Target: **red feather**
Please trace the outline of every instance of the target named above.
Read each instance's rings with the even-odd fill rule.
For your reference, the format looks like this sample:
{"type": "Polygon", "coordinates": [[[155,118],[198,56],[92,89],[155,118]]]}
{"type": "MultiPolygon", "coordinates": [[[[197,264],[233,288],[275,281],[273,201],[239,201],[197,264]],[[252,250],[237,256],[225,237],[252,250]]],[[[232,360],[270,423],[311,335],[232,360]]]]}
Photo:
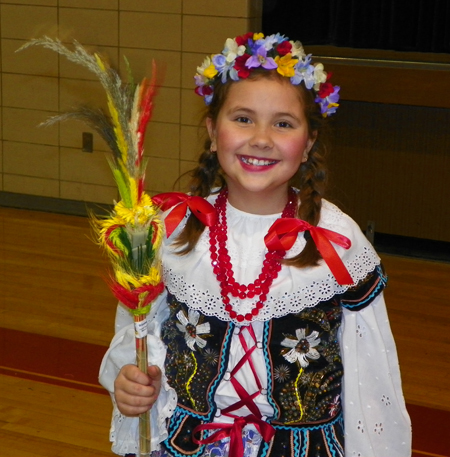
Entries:
{"type": "Polygon", "coordinates": [[[145,138],[145,134],[147,125],[150,120],[153,108],[153,97],[156,91],[156,65],[154,61],[152,64],[152,77],[150,81],[146,78],[142,81],[139,95],[140,99],[140,107],[139,105],[140,117],[137,128],[138,144],[138,155],[136,165],[140,167],[143,155],[143,146],[145,138]]]}

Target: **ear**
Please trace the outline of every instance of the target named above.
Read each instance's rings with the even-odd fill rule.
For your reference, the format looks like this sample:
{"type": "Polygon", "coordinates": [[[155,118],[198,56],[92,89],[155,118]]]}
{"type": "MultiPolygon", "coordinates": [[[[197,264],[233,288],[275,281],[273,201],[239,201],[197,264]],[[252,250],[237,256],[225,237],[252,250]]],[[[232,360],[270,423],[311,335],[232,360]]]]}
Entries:
{"type": "Polygon", "coordinates": [[[217,150],[216,137],[215,130],[212,119],[209,117],[207,117],[206,120],[206,125],[209,137],[210,137],[211,143],[211,150],[217,150]]]}
{"type": "Polygon", "coordinates": [[[305,149],[303,153],[302,159],[302,163],[306,162],[308,159],[310,150],[311,150],[316,140],[317,136],[317,131],[315,131],[312,136],[308,139],[305,149]]]}

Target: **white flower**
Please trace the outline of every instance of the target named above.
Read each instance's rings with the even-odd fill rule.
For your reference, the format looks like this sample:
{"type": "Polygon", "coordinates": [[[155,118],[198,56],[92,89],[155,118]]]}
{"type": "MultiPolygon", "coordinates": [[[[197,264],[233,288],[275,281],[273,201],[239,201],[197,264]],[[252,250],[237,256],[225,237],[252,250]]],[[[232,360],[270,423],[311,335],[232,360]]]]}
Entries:
{"type": "Polygon", "coordinates": [[[303,47],[300,41],[290,41],[291,45],[292,43],[292,48],[291,52],[292,56],[300,58],[302,58],[306,57],[306,55],[303,47]]]}
{"type": "Polygon", "coordinates": [[[317,92],[320,88],[320,84],[326,82],[327,78],[327,74],[324,70],[323,64],[319,63],[314,67],[314,88],[317,92]]]}
{"type": "Polygon", "coordinates": [[[281,345],[292,349],[289,351],[282,355],[288,362],[292,363],[299,362],[302,368],[306,368],[309,364],[307,358],[315,360],[319,358],[320,356],[319,352],[315,348],[320,342],[317,331],[313,331],[310,335],[306,336],[305,333],[306,333],[305,329],[296,329],[296,338],[290,337],[285,338],[281,343],[281,345]]]}
{"type": "Polygon", "coordinates": [[[195,344],[197,344],[200,348],[204,348],[206,345],[206,341],[202,338],[197,335],[206,334],[210,332],[210,323],[205,323],[197,325],[200,317],[200,313],[196,311],[192,310],[188,310],[188,319],[181,309],[176,315],[180,323],[176,323],[177,328],[183,333],[187,345],[191,350],[195,351],[195,344]]]}
{"type": "Polygon", "coordinates": [[[206,56],[201,66],[197,67],[197,71],[199,75],[204,76],[204,72],[206,68],[208,68],[211,64],[211,58],[208,56],[206,56]]]}
{"type": "Polygon", "coordinates": [[[225,47],[222,53],[226,58],[226,61],[229,63],[233,62],[236,58],[236,57],[241,56],[244,54],[245,50],[245,46],[241,45],[242,46],[238,46],[237,42],[234,39],[228,38],[225,43],[225,47]]]}

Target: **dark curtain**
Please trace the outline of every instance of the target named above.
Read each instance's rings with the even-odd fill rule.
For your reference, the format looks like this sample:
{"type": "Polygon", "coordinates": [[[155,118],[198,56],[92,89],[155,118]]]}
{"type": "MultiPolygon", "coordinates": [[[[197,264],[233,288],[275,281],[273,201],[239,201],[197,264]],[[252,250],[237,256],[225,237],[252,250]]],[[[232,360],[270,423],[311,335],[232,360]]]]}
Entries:
{"type": "Polygon", "coordinates": [[[358,48],[385,49],[389,50],[444,53],[450,53],[450,0],[264,0],[263,15],[263,33],[268,34],[279,32],[295,40],[299,40],[304,44],[328,44],[338,46],[358,48]]]}

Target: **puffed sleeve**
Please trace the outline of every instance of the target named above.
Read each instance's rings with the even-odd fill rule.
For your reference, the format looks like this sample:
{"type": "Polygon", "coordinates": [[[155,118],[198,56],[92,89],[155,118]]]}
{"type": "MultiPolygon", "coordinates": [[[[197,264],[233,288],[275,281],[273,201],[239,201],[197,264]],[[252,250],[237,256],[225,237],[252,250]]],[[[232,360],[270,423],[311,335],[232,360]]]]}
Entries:
{"type": "Polygon", "coordinates": [[[351,306],[343,306],[343,317],[340,336],[340,344],[344,367],[343,400],[345,431],[345,457],[411,457],[411,426],[402,392],[401,379],[395,343],[391,332],[382,290],[365,295],[367,299],[363,306],[358,306],[356,302],[351,306]]]}
{"type": "MultiPolygon", "coordinates": [[[[135,342],[135,337],[133,320],[129,312],[119,304],[116,316],[116,333],[104,357],[100,368],[99,379],[100,383],[110,392],[113,404],[113,412],[110,433],[110,440],[112,444],[112,451],[117,454],[124,455],[128,453],[137,454],[137,446],[139,433],[138,428],[139,419],[134,417],[127,417],[121,414],[116,405],[114,397],[114,382],[122,366],[136,363],[135,342]]],[[[148,332],[147,339],[149,364],[158,365],[162,371],[162,386],[158,399],[151,410],[151,424],[152,450],[159,449],[159,443],[167,437],[166,420],[171,416],[176,405],[177,399],[175,391],[168,385],[164,370],[164,362],[166,355],[166,349],[160,338],[162,323],[167,319],[169,312],[166,303],[166,293],[163,293],[153,305],[148,317],[148,332]]]]}

